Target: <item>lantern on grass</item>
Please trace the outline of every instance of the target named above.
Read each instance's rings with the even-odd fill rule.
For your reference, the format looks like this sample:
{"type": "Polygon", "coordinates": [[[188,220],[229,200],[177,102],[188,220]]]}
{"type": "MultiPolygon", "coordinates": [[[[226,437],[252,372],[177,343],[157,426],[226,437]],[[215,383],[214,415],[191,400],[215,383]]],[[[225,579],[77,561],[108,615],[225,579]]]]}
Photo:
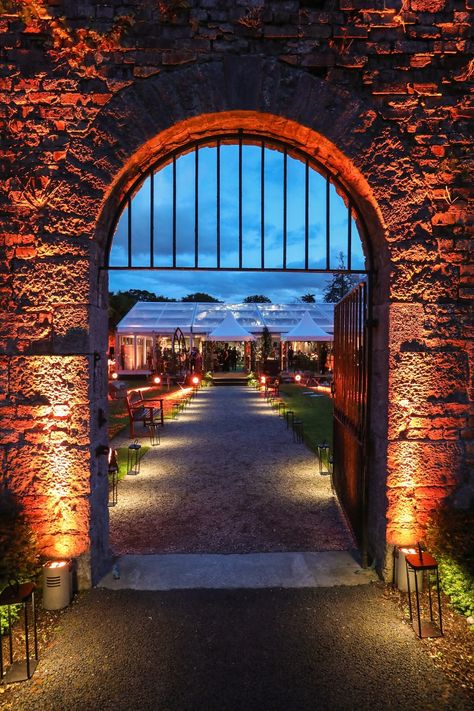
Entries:
{"type": "Polygon", "coordinates": [[[301,381],[301,376],[300,374],[296,374],[295,377],[295,382],[299,384],[301,381]]]}
{"type": "Polygon", "coordinates": [[[136,440],[128,446],[127,465],[127,475],[138,475],[140,472],[140,461],[141,459],[140,454],[141,444],[138,443],[138,440],[136,440]]]}
{"type": "Polygon", "coordinates": [[[157,375],[156,374],[153,378],[153,383],[156,385],[160,385],[162,381],[161,376],[157,375]]]}

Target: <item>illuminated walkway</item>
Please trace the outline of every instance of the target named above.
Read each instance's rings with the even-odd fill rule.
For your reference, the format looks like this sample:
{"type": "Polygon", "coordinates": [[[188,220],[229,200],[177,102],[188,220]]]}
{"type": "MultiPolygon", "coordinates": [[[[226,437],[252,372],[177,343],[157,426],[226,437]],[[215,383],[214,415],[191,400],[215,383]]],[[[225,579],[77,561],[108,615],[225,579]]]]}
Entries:
{"type": "MultiPolygon", "coordinates": [[[[201,390],[190,406],[177,420],[166,423],[160,445],[150,450],[143,459],[140,476],[128,476],[119,484],[119,504],[110,511],[112,549],[115,555],[153,553],[235,553],[318,551],[341,551],[353,548],[354,544],[338,504],[332,494],[328,478],[318,475],[315,456],[304,445],[295,443],[285,423],[253,389],[242,387],[215,387],[201,390]]],[[[144,436],[141,441],[145,446],[149,440],[144,436]]]]}

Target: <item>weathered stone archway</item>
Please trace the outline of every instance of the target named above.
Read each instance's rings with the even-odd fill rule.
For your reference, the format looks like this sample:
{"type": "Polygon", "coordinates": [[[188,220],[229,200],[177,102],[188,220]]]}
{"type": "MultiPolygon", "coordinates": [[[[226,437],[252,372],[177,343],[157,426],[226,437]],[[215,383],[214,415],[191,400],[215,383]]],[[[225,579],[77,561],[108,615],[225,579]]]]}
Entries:
{"type": "MultiPolygon", "coordinates": [[[[10,311],[16,329],[5,350],[7,406],[3,410],[12,437],[3,444],[9,483],[24,499],[43,552],[53,556],[70,555],[80,558],[82,583],[97,578],[107,559],[107,521],[105,459],[100,447],[107,444],[103,418],[106,407],[106,276],[99,269],[108,234],[121,198],[132,182],[161,154],[194,138],[236,126],[280,138],[318,157],[347,187],[365,220],[374,272],[374,343],[372,364],[371,545],[380,566],[384,564],[386,544],[412,541],[418,535],[428,512],[460,483],[465,473],[462,440],[445,434],[445,429],[459,431],[461,409],[444,418],[439,400],[433,395],[440,367],[445,375],[446,399],[467,387],[467,362],[452,339],[448,351],[436,334],[438,320],[450,318],[448,304],[457,300],[455,270],[441,257],[431,234],[432,205],[420,170],[394,128],[388,127],[376,105],[301,70],[282,65],[276,59],[225,57],[223,62],[194,65],[137,81],[119,91],[97,114],[93,122],[71,137],[66,159],[58,162],[53,182],[41,186],[47,198],[42,213],[27,212],[33,239],[15,252],[9,283],[12,296],[10,311]],[[24,418],[25,436],[17,437],[19,416],[24,418]],[[441,418],[436,439],[430,435],[436,418],[441,418]]],[[[20,223],[26,212],[19,189],[15,219],[20,223]]]]}

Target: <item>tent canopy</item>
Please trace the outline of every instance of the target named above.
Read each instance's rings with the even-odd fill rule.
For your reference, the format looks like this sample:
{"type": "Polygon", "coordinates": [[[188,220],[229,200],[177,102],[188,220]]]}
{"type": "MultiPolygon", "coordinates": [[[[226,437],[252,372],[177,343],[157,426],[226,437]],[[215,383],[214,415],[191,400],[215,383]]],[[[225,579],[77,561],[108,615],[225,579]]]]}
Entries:
{"type": "Polygon", "coordinates": [[[282,341],[332,341],[333,337],[316,324],[316,323],[306,310],[303,316],[298,324],[292,328],[289,332],[282,336],[282,341]]]}
{"type": "Polygon", "coordinates": [[[213,341],[223,341],[227,342],[238,341],[254,341],[255,337],[239,324],[231,312],[229,312],[223,321],[212,330],[207,337],[208,340],[213,341]]]}

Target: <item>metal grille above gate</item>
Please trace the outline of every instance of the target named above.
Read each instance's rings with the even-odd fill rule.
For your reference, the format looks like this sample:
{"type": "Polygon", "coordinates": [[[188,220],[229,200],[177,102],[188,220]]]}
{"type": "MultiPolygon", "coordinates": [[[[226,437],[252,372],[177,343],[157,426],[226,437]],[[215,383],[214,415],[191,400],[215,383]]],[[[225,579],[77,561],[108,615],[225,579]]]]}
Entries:
{"type": "Polygon", "coordinates": [[[193,142],[161,159],[133,184],[121,204],[110,234],[104,267],[110,270],[162,270],[328,272],[367,273],[361,238],[367,232],[364,223],[344,185],[313,157],[274,139],[238,132],[193,142]]]}
{"type": "Polygon", "coordinates": [[[369,338],[368,327],[368,285],[365,281],[360,283],[336,305],[334,317],[334,471],[333,475],[336,492],[349,520],[363,555],[363,565],[367,563],[366,518],[367,427],[369,338]]]}

